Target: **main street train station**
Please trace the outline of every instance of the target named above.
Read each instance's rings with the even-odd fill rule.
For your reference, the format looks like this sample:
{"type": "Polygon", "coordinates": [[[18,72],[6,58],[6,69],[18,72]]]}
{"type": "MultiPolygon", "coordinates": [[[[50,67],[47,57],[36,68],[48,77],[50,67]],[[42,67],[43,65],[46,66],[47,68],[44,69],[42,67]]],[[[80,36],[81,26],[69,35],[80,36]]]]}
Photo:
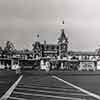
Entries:
{"type": "MultiPolygon", "coordinates": [[[[65,31],[64,33],[64,29],[61,29],[61,34],[58,39],[56,44],[48,44],[45,39],[43,44],[39,40],[40,37],[38,33],[37,36],[37,38],[35,42],[32,45],[33,49],[32,50],[28,50],[28,47],[27,50],[16,50],[14,49],[10,50],[9,48],[8,52],[5,48],[5,51],[1,51],[0,54],[1,55],[0,59],[0,63],[1,69],[9,67],[9,68],[13,69],[12,66],[13,66],[17,63],[23,69],[41,69],[42,65],[45,65],[46,61],[49,61],[51,70],[55,69],[70,70],[79,70],[77,71],[86,70],[91,70],[96,71],[94,70],[99,70],[100,63],[99,58],[100,60],[99,49],[98,52],[92,51],[85,52],[81,51],[69,51],[68,49],[69,45],[68,36],[67,38],[65,31]]],[[[9,40],[8,43],[9,44],[10,44],[9,40]]],[[[13,47],[8,47],[11,48],[13,47]]]]}

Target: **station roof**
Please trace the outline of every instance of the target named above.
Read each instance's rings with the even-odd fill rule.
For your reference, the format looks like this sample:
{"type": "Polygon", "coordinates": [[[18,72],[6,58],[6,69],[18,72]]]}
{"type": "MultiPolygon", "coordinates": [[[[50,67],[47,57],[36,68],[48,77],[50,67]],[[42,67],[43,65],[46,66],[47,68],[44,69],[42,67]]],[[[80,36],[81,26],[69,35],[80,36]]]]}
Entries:
{"type": "Polygon", "coordinates": [[[33,54],[33,51],[27,51],[19,50],[15,50],[17,51],[12,51],[13,54],[33,54]]]}
{"type": "Polygon", "coordinates": [[[82,56],[81,55],[85,56],[85,55],[89,56],[93,56],[100,55],[100,54],[95,53],[97,52],[87,51],[69,51],[68,53],[69,55],[73,55],[80,56],[78,55],[82,56]]]}

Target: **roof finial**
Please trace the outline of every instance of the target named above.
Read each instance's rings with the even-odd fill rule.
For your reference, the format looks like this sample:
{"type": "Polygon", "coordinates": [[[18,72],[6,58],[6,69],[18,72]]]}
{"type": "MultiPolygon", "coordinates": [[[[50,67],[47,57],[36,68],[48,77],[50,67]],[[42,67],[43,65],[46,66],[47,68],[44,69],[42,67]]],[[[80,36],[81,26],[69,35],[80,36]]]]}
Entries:
{"type": "Polygon", "coordinates": [[[39,38],[39,34],[37,34],[37,38],[39,38]]]}
{"type": "Polygon", "coordinates": [[[38,33],[36,36],[36,41],[38,41],[39,43],[40,35],[38,33]]]}
{"type": "Polygon", "coordinates": [[[62,24],[64,24],[64,20],[63,19],[62,24]]]}
{"type": "Polygon", "coordinates": [[[61,32],[64,33],[64,19],[62,22],[62,27],[61,32]]]}

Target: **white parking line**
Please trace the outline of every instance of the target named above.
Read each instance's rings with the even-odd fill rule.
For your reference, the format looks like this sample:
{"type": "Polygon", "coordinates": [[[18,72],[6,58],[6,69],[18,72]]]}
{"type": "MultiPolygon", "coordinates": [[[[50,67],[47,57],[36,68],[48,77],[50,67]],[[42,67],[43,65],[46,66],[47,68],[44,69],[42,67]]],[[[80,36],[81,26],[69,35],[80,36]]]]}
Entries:
{"type": "Polygon", "coordinates": [[[38,89],[34,89],[22,88],[15,88],[18,90],[23,90],[33,92],[37,92],[41,93],[39,92],[45,93],[49,93],[58,94],[62,94],[71,95],[84,96],[89,96],[89,95],[81,93],[74,93],[70,92],[72,93],[66,92],[62,92],[54,91],[42,90],[40,89],[36,90],[38,89]]]}
{"type": "Polygon", "coordinates": [[[72,86],[72,87],[77,89],[84,93],[85,93],[91,96],[92,97],[96,98],[96,99],[100,100],[100,96],[91,92],[88,91],[73,84],[60,78],[56,76],[51,76],[54,78],[70,86],[72,86]]]}
{"type": "Polygon", "coordinates": [[[0,84],[8,84],[4,81],[0,81],[0,84]]]}
{"type": "Polygon", "coordinates": [[[22,74],[18,79],[9,89],[0,99],[1,100],[7,100],[8,98],[16,87],[18,83],[19,83],[23,76],[22,74]]]}
{"type": "Polygon", "coordinates": [[[9,97],[9,99],[20,100],[29,100],[27,99],[21,98],[13,97],[9,97]]]}
{"type": "Polygon", "coordinates": [[[52,98],[60,99],[64,99],[67,100],[65,99],[72,100],[84,100],[86,99],[75,98],[71,97],[59,96],[50,95],[40,94],[35,94],[29,93],[17,92],[14,91],[13,93],[18,94],[30,96],[42,97],[46,97],[49,98],[47,97],[52,98]]]}
{"type": "Polygon", "coordinates": [[[66,89],[64,88],[60,88],[50,87],[42,86],[38,86],[30,85],[32,86],[28,85],[21,85],[23,86],[19,85],[20,86],[24,88],[24,87],[27,88],[35,88],[39,89],[37,88],[42,89],[48,89],[52,90],[65,91],[69,91],[76,92],[80,92],[81,91],[77,90],[70,88],[66,89]]]}

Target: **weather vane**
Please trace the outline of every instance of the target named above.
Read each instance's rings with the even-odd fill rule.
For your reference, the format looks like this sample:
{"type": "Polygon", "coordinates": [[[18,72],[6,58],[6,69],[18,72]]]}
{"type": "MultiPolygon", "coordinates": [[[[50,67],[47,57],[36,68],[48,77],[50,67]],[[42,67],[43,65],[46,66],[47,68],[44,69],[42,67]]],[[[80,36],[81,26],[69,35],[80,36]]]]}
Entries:
{"type": "Polygon", "coordinates": [[[64,24],[64,20],[63,19],[62,24],[64,24]]]}
{"type": "Polygon", "coordinates": [[[37,38],[39,38],[39,34],[37,34],[37,38]]]}
{"type": "Polygon", "coordinates": [[[62,27],[61,32],[64,33],[64,19],[62,22],[62,27]]]}

